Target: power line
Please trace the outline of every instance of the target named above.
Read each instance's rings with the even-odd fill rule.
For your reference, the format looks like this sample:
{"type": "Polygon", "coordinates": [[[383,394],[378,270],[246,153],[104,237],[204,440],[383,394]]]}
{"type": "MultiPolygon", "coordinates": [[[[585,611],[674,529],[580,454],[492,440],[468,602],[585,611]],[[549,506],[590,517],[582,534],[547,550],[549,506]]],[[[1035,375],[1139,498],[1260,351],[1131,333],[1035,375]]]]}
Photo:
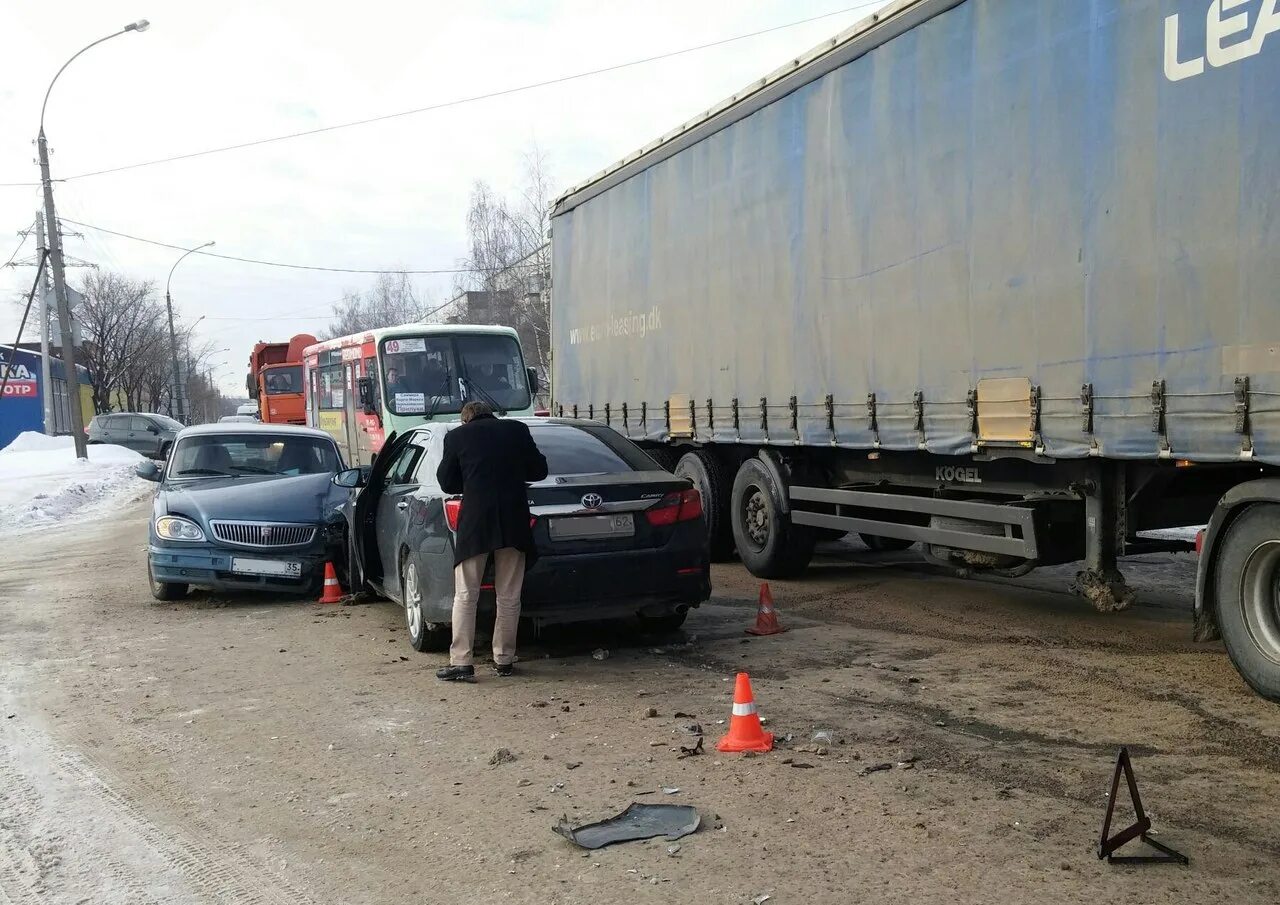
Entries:
{"type": "Polygon", "coordinates": [[[372,269],[344,268],[297,264],[255,259],[210,252],[137,236],[61,217],[60,221],[107,234],[173,250],[190,251],[203,256],[237,262],[296,270],[358,274],[403,274],[408,275],[459,274],[503,271],[519,267],[537,267],[536,263],[513,263],[507,267],[485,268],[398,269],[394,268],[372,269]]]}
{"type": "MultiPolygon", "coordinates": [[[[190,159],[351,128],[502,97],[601,75],[718,47],[884,4],[887,0],[871,0],[850,7],[763,29],[669,52],[560,77],[437,103],[413,109],[307,130],[289,133],[152,160],[73,175],[59,180],[64,182],[190,159]]],[[[0,183],[0,186],[30,186],[39,183],[0,183]]]]}

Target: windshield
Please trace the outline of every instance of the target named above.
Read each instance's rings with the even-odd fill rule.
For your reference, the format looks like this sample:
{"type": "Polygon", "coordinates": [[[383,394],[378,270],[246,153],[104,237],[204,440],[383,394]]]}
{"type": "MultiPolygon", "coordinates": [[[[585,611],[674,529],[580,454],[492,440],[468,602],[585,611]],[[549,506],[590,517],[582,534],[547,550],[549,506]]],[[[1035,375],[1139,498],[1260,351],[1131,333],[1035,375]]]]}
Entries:
{"type": "Polygon", "coordinates": [[[306,436],[255,433],[237,434],[228,433],[192,436],[179,440],[169,462],[168,477],[175,478],[219,477],[250,475],[293,476],[307,474],[337,473],[339,462],[336,447],[328,439],[306,436]]]}
{"type": "Polygon", "coordinates": [[[266,393],[272,395],[302,392],[302,365],[273,368],[263,371],[263,375],[266,393]]]}
{"type": "Polygon", "coordinates": [[[178,431],[184,429],[184,425],[174,419],[161,415],[150,416],[164,428],[169,430],[178,431]]]}
{"type": "Polygon", "coordinates": [[[526,409],[530,404],[530,396],[519,346],[511,336],[497,334],[467,334],[452,336],[390,338],[381,343],[386,404],[393,414],[457,414],[469,400],[489,401],[505,411],[526,409]]]}
{"type": "Polygon", "coordinates": [[[561,423],[530,424],[531,434],[538,448],[547,460],[549,475],[619,474],[634,471],[657,471],[661,469],[649,456],[629,441],[607,428],[582,427],[561,423]]]}

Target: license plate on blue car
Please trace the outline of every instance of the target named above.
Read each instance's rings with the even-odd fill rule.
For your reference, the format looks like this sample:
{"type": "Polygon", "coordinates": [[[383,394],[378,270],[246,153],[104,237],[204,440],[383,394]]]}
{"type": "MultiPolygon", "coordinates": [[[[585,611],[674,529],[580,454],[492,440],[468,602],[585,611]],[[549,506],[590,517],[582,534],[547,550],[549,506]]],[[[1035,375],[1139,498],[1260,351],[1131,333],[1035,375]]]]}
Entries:
{"type": "Polygon", "coordinates": [[[549,521],[549,535],[554,540],[604,538],[633,536],[635,531],[633,514],[629,513],[608,515],[580,516],[554,518],[549,521]]]}
{"type": "Polygon", "coordinates": [[[301,562],[233,557],[231,563],[231,571],[240,574],[277,576],[291,578],[300,578],[302,573],[301,562]]]}

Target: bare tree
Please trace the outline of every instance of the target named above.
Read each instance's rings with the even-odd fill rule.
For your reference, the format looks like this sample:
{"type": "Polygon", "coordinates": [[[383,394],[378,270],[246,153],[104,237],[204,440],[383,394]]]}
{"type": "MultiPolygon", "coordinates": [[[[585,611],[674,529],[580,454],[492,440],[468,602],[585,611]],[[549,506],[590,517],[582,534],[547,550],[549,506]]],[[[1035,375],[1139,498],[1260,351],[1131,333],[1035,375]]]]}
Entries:
{"type": "Polygon", "coordinates": [[[546,240],[551,202],[551,183],[546,156],[536,145],[524,155],[524,183],[515,198],[500,198],[483,180],[474,185],[467,217],[469,253],[461,265],[466,270],[455,279],[455,292],[464,300],[461,309],[450,313],[456,321],[499,323],[515,328],[544,381],[549,370],[550,330],[550,295],[547,290],[550,272],[550,247],[546,240]]]}
{"type": "Polygon", "coordinates": [[[138,281],[112,272],[94,271],[86,277],[83,288],[84,300],[78,315],[85,333],[82,360],[93,378],[95,407],[100,411],[109,411],[123,399],[130,405],[140,402],[139,395],[144,375],[151,365],[167,349],[167,333],[162,329],[163,310],[156,297],[154,284],[149,281],[138,281]]]}
{"type": "Polygon", "coordinates": [[[403,273],[382,273],[377,275],[372,287],[364,292],[348,291],[342,301],[333,306],[334,320],[328,331],[328,337],[342,336],[377,328],[398,325],[422,319],[425,307],[408,275],[403,273]]]}

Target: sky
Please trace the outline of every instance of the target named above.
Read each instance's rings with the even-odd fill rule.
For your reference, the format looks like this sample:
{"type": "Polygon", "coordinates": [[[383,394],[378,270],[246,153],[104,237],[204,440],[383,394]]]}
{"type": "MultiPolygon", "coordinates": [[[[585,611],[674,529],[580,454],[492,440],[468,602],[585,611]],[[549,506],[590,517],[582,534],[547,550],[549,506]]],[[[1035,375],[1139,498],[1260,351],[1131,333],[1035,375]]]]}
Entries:
{"type": "MultiPolygon", "coordinates": [[[[360,269],[442,270],[456,267],[465,250],[465,217],[471,188],[480,179],[504,195],[519,190],[524,158],[535,145],[545,154],[557,194],[874,12],[884,0],[649,0],[644,4],[580,0],[438,2],[374,0],[353,4],[307,0],[223,0],[215,5],[150,0],[44,0],[40,3],[6,3],[0,14],[0,183],[38,182],[34,143],[44,91],[59,66],[84,45],[142,17],[152,21],[149,31],[122,35],[92,49],[66,69],[52,93],[45,122],[55,179],[441,103],[632,61],[832,13],[838,14],[697,52],[570,82],[372,124],[181,161],[55,183],[55,200],[67,235],[64,253],[98,267],[157,282],[160,290],[180,252],[65,224],[67,219],[188,248],[216,240],[213,252],[289,263],[360,269]]],[[[252,343],[325,330],[334,300],[371,284],[375,276],[290,270],[196,256],[190,255],[173,274],[172,295],[179,320],[220,350],[209,359],[215,381],[227,395],[241,395],[252,343]]],[[[42,202],[38,186],[0,186],[0,264],[9,259],[42,202]]],[[[34,267],[0,268],[0,343],[13,342],[34,267]]],[[[443,303],[452,293],[452,274],[414,277],[427,303],[443,303]]],[[[33,239],[18,251],[17,260],[32,259],[33,239]]],[[[86,272],[69,269],[73,286],[86,272]]]]}

